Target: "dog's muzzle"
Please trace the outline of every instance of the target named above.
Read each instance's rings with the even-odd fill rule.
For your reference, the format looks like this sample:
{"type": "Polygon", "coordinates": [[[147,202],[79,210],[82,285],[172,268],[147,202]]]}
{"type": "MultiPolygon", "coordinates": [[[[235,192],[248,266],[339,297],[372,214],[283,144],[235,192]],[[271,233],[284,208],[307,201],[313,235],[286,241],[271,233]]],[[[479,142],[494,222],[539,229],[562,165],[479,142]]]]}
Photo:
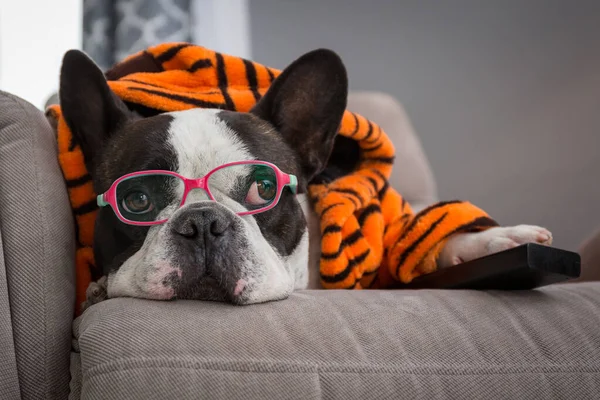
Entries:
{"type": "Polygon", "coordinates": [[[217,204],[201,203],[196,203],[188,206],[185,211],[180,213],[171,220],[171,228],[175,234],[179,235],[182,239],[200,243],[206,245],[214,241],[226,240],[231,233],[234,220],[234,215],[223,207],[217,204]]]}
{"type": "Polygon", "coordinates": [[[177,298],[204,298],[203,292],[213,293],[207,297],[222,296],[236,303],[242,301],[244,289],[249,289],[246,285],[242,271],[243,261],[248,245],[247,239],[240,227],[242,223],[239,217],[218,202],[208,202],[192,203],[182,208],[169,220],[169,226],[174,262],[178,265],[182,272],[180,281],[175,285],[177,298]]]}

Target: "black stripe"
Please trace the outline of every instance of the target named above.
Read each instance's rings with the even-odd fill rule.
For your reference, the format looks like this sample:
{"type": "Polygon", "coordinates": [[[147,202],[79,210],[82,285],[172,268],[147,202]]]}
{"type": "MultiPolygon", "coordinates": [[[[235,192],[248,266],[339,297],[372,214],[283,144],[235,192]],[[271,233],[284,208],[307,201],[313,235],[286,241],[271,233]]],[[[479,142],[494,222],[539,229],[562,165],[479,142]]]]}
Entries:
{"type": "Polygon", "coordinates": [[[190,46],[190,44],[183,44],[176,46],[172,47],[159,55],[155,57],[156,61],[157,61],[162,64],[170,60],[175,57],[178,53],[182,49],[190,46]]]}
{"type": "Polygon", "coordinates": [[[80,186],[85,184],[91,181],[92,179],[90,175],[89,174],[85,174],[84,176],[75,179],[67,180],[66,179],[66,184],[67,188],[71,188],[80,186]]]}
{"type": "Polygon", "coordinates": [[[388,164],[393,164],[395,157],[393,156],[391,157],[364,157],[364,161],[374,161],[383,163],[388,164]]]}
{"type": "Polygon", "coordinates": [[[342,197],[346,198],[346,199],[350,200],[356,209],[360,208],[361,205],[359,200],[354,197],[347,194],[341,193],[342,197]]]}
{"type": "Polygon", "coordinates": [[[159,91],[150,89],[133,87],[129,89],[131,90],[140,91],[177,101],[197,107],[204,108],[216,108],[223,109],[225,105],[220,103],[215,103],[189,97],[185,96],[166,93],[159,91]]]}
{"type": "Polygon", "coordinates": [[[320,214],[322,216],[328,211],[333,208],[340,205],[344,205],[344,203],[336,203],[332,204],[323,209],[320,214]]]}
{"type": "Polygon", "coordinates": [[[363,237],[362,233],[363,232],[359,229],[349,235],[342,241],[342,245],[347,246],[353,245],[354,244],[362,237],[363,237]]]}
{"type": "Polygon", "coordinates": [[[406,200],[403,196],[402,198],[401,206],[401,210],[405,210],[404,209],[406,205],[406,200]]]}
{"type": "Polygon", "coordinates": [[[223,57],[221,53],[216,53],[217,66],[218,84],[219,88],[221,91],[225,101],[226,107],[227,105],[227,110],[232,111],[236,111],[234,103],[229,95],[227,90],[228,86],[228,82],[227,77],[225,70],[225,65],[223,57]]]}
{"type": "Polygon", "coordinates": [[[336,188],[331,190],[334,192],[350,194],[354,196],[360,201],[362,200],[359,194],[354,189],[346,188],[336,188]]]}
{"type": "Polygon", "coordinates": [[[68,151],[74,151],[77,145],[77,140],[73,132],[71,130],[71,135],[69,143],[68,151]]]}
{"type": "MultiPolygon", "coordinates": [[[[380,201],[381,200],[389,188],[389,183],[386,177],[379,170],[371,168],[370,171],[376,174],[383,182],[383,183],[382,187],[378,190],[377,195],[380,201]]],[[[376,191],[377,190],[377,186],[375,186],[376,191]]]]}
{"type": "Polygon", "coordinates": [[[193,73],[200,69],[202,69],[212,67],[212,61],[207,58],[203,58],[205,59],[200,59],[193,63],[188,70],[189,72],[193,73]]]}
{"type": "Polygon", "coordinates": [[[383,181],[387,181],[387,179],[383,173],[376,169],[372,169],[371,171],[378,175],[383,181]]]}
{"type": "Polygon", "coordinates": [[[371,121],[369,119],[368,121],[368,130],[367,135],[361,140],[367,140],[372,135],[373,131],[373,125],[371,121]]]}
{"type": "Polygon", "coordinates": [[[372,147],[366,148],[365,148],[360,149],[364,152],[371,152],[379,149],[383,146],[383,142],[380,143],[372,147]]]}
{"type": "Polygon", "coordinates": [[[361,230],[359,229],[354,232],[343,239],[338,249],[335,253],[322,253],[320,258],[327,260],[335,259],[339,257],[345,247],[351,245],[355,243],[363,236],[361,230]]]}
{"type": "MultiPolygon", "coordinates": [[[[373,277],[373,278],[367,287],[363,285],[363,288],[370,288],[378,281],[378,277],[377,275],[373,277]]],[[[378,269],[373,271],[363,273],[363,277],[361,278],[369,277],[370,275],[374,275],[378,273],[379,271],[378,269]]],[[[362,283],[361,284],[362,286],[362,283]]]]}
{"type": "Polygon", "coordinates": [[[449,205],[463,203],[463,201],[459,200],[452,200],[450,201],[444,201],[436,203],[420,211],[415,217],[416,220],[425,214],[428,213],[433,210],[449,205]]]}
{"type": "Polygon", "coordinates": [[[319,201],[322,197],[322,195],[317,194],[316,196],[312,196],[309,194],[308,193],[309,198],[312,203],[315,203],[319,201]]]}
{"type": "Polygon", "coordinates": [[[445,212],[442,216],[432,223],[426,232],[425,232],[415,241],[402,253],[397,265],[396,272],[396,277],[399,276],[399,271],[402,265],[405,261],[408,256],[414,251],[416,247],[430,235],[441,222],[445,219],[449,212],[445,212]]]}
{"type": "MultiPolygon", "coordinates": [[[[118,80],[124,82],[129,82],[160,89],[165,89],[165,87],[163,86],[158,85],[145,82],[134,79],[126,78],[122,78],[118,80]]],[[[204,95],[211,95],[220,93],[220,91],[216,90],[212,90],[214,91],[202,91],[203,96],[204,95]]],[[[134,88],[130,87],[129,89],[140,89],[138,88],[134,88]]]]}
{"type": "Polygon", "coordinates": [[[371,214],[381,212],[381,209],[379,205],[375,204],[371,204],[364,209],[358,218],[358,222],[361,227],[363,226],[365,221],[371,214]]]}
{"type": "Polygon", "coordinates": [[[267,67],[265,67],[269,76],[270,83],[272,83],[275,79],[275,77],[272,71],[267,67]]]}
{"type": "Polygon", "coordinates": [[[460,226],[456,228],[452,231],[445,235],[444,239],[456,233],[461,232],[466,232],[476,230],[483,228],[500,226],[497,222],[492,219],[488,217],[479,217],[474,220],[460,226]]]}
{"type": "Polygon", "coordinates": [[[389,187],[389,183],[386,179],[384,182],[385,182],[383,186],[379,192],[378,193],[378,197],[381,201],[387,192],[390,186],[389,187]]]}
{"type": "Polygon", "coordinates": [[[323,236],[329,233],[334,233],[341,232],[341,227],[337,225],[333,224],[328,226],[323,230],[322,236],[323,236]]]}
{"type": "Polygon", "coordinates": [[[439,202],[432,205],[424,209],[414,216],[411,222],[404,230],[400,238],[396,240],[396,244],[401,241],[411,232],[414,227],[420,220],[424,216],[430,212],[436,209],[446,206],[446,205],[462,203],[463,202],[458,200],[449,201],[439,202]]]}
{"type": "Polygon", "coordinates": [[[370,177],[367,177],[367,178],[372,185],[375,192],[378,192],[378,188],[377,181],[374,179],[370,177]]]}
{"type": "Polygon", "coordinates": [[[73,213],[76,215],[83,215],[94,211],[98,209],[97,201],[94,197],[94,199],[78,207],[73,209],[73,213]]]}
{"type": "Polygon", "coordinates": [[[260,100],[261,97],[258,91],[257,73],[253,62],[244,59],[243,61],[246,71],[246,77],[248,81],[249,88],[250,88],[256,101],[260,100]]]}
{"type": "Polygon", "coordinates": [[[375,138],[371,139],[365,139],[365,143],[369,143],[370,144],[375,143],[379,141],[381,137],[381,133],[379,133],[375,138]]]}
{"type": "Polygon", "coordinates": [[[352,137],[358,132],[359,128],[359,122],[357,117],[356,114],[351,112],[352,117],[353,116],[355,124],[355,128],[354,129],[350,135],[350,137],[352,137]]]}
{"type": "Polygon", "coordinates": [[[80,229],[79,224],[76,220],[74,223],[75,232],[76,242],[77,247],[82,247],[81,241],[79,236],[80,232],[80,229]]]}
{"type": "Polygon", "coordinates": [[[384,231],[384,235],[387,233],[388,229],[389,228],[395,225],[395,224],[404,220],[403,226],[404,224],[405,226],[407,218],[411,217],[411,214],[405,214],[392,220],[389,224],[385,226],[384,231]]]}
{"type": "Polygon", "coordinates": [[[461,203],[463,202],[458,200],[449,201],[439,202],[432,205],[424,209],[414,216],[413,220],[411,222],[400,237],[396,242],[399,242],[405,238],[410,232],[421,218],[425,215],[434,210],[448,205],[461,203]]]}
{"type": "MultiPolygon", "coordinates": [[[[447,238],[456,233],[461,232],[476,231],[482,229],[480,228],[498,226],[498,224],[493,220],[487,217],[479,217],[474,220],[468,223],[462,225],[458,227],[449,233],[445,235],[442,239],[443,240],[447,238]]],[[[422,263],[427,254],[425,254],[418,263],[418,264],[422,263]]]]}
{"type": "Polygon", "coordinates": [[[404,221],[405,224],[407,219],[408,220],[411,216],[411,214],[404,214],[392,220],[388,226],[390,226],[394,225],[399,222],[404,221]]]}
{"type": "Polygon", "coordinates": [[[342,281],[347,278],[350,273],[356,265],[361,263],[367,258],[370,253],[370,249],[367,249],[356,257],[348,260],[347,266],[344,270],[337,274],[332,276],[326,275],[321,274],[321,278],[324,282],[331,283],[342,281]]]}
{"type": "Polygon", "coordinates": [[[121,81],[134,83],[157,88],[164,89],[164,86],[161,86],[133,79],[127,78],[123,78],[119,80],[121,81]]]}

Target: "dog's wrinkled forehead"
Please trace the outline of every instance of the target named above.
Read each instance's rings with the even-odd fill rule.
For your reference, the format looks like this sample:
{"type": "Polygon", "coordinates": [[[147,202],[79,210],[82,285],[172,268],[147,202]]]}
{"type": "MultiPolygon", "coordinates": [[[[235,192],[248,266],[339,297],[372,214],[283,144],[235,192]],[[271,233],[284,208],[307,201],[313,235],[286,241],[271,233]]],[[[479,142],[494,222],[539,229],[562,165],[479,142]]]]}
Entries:
{"type": "Polygon", "coordinates": [[[177,157],[178,172],[187,177],[198,177],[204,175],[212,169],[229,162],[248,160],[258,160],[271,162],[287,173],[296,174],[301,173],[296,154],[271,124],[251,114],[217,110],[196,109],[182,112],[170,113],[173,118],[169,130],[169,142],[177,157]]]}
{"type": "Polygon", "coordinates": [[[188,178],[195,178],[203,176],[216,167],[231,162],[256,159],[255,155],[250,152],[245,142],[220,118],[218,110],[194,109],[170,114],[173,118],[169,128],[168,143],[174,152],[177,164],[177,172],[188,178]]]}
{"type": "Polygon", "coordinates": [[[247,160],[258,160],[271,162],[287,173],[296,174],[300,173],[296,154],[269,123],[251,114],[208,109],[194,109],[184,111],[168,113],[135,121],[125,126],[108,147],[101,168],[101,189],[106,190],[114,180],[127,173],[143,170],[154,169],[171,170],[189,178],[198,178],[205,175],[211,170],[226,163],[247,160]]]}

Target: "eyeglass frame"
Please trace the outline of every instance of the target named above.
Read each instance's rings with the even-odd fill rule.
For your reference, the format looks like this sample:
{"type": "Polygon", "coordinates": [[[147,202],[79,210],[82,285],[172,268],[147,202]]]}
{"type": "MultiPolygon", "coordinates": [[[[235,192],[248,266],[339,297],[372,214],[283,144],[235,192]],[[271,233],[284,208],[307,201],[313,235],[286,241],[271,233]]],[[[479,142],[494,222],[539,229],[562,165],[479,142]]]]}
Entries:
{"type": "Polygon", "coordinates": [[[147,226],[165,224],[170,218],[154,221],[133,221],[126,218],[122,215],[117,202],[117,188],[120,183],[124,181],[138,176],[157,175],[166,175],[175,177],[184,182],[184,192],[180,203],[178,209],[182,207],[185,203],[189,194],[192,190],[201,189],[208,195],[211,201],[217,202],[210,190],[208,183],[211,175],[225,168],[237,165],[263,165],[269,167],[275,172],[277,183],[277,193],[275,199],[264,207],[256,210],[249,210],[235,213],[240,216],[249,215],[265,212],[275,207],[279,202],[285,187],[289,187],[293,194],[297,194],[298,181],[295,175],[284,173],[275,165],[266,161],[252,160],[245,161],[237,161],[224,164],[213,169],[203,176],[199,178],[187,178],[173,171],[165,170],[146,170],[133,172],[122,176],[113,182],[107,191],[97,196],[97,205],[100,207],[110,206],[117,217],[120,221],[126,224],[138,226],[147,226]]]}

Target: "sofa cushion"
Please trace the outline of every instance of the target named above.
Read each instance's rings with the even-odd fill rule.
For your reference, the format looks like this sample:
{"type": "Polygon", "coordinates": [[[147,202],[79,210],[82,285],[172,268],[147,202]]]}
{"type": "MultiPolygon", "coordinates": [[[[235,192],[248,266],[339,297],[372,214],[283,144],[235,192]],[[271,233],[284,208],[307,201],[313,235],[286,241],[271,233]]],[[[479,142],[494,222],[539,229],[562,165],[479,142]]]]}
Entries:
{"type": "Polygon", "coordinates": [[[82,398],[126,398],[130,399],[209,398],[245,399],[312,398],[487,398],[592,398],[600,392],[600,284],[555,285],[529,292],[419,291],[296,291],[288,300],[248,306],[192,301],[159,302],[127,298],[111,299],[93,306],[76,321],[74,328],[80,354],[82,398]]]}
{"type": "MultiPolygon", "coordinates": [[[[25,101],[4,92],[0,92],[0,226],[2,265],[6,285],[0,284],[0,291],[6,286],[10,308],[10,315],[3,311],[0,317],[5,325],[12,331],[20,394],[22,399],[45,399],[64,398],[68,395],[70,343],[74,301],[74,231],[67,193],[57,160],[57,146],[53,131],[41,111],[25,101]]],[[[2,347],[2,356],[12,353],[9,349],[2,347]]]]}

